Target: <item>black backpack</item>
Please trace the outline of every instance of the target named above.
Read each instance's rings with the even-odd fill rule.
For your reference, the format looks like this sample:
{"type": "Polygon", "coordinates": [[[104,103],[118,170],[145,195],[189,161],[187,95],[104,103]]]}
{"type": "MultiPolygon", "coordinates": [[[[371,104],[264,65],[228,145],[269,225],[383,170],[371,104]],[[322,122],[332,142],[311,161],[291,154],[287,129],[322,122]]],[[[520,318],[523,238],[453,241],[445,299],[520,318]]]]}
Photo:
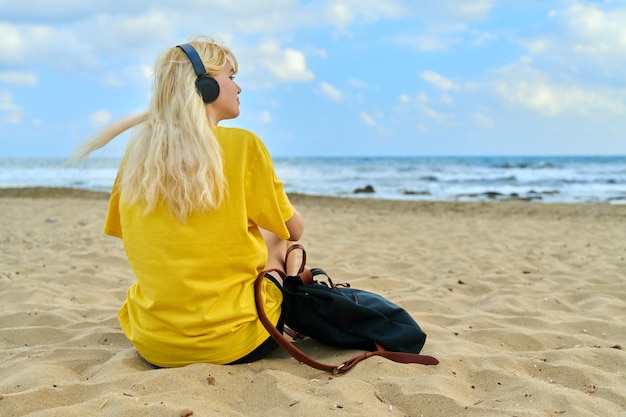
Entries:
{"type": "MultiPolygon", "coordinates": [[[[426,335],[415,321],[405,310],[381,296],[364,290],[350,288],[349,284],[335,284],[321,268],[306,269],[304,265],[305,255],[298,276],[286,276],[280,271],[276,270],[283,278],[283,314],[285,325],[298,335],[304,335],[330,345],[353,349],[365,350],[366,352],[337,366],[320,363],[309,357],[283,336],[267,317],[264,311],[261,290],[261,285],[267,271],[261,272],[255,282],[256,302],[260,320],[276,342],[298,360],[315,368],[336,374],[346,372],[363,359],[373,356],[380,356],[400,363],[416,363],[430,365],[439,364],[436,358],[419,354],[426,340],[426,335]],[[316,280],[321,276],[326,276],[326,282],[316,280]]],[[[305,250],[297,244],[297,249],[305,250]]]]}

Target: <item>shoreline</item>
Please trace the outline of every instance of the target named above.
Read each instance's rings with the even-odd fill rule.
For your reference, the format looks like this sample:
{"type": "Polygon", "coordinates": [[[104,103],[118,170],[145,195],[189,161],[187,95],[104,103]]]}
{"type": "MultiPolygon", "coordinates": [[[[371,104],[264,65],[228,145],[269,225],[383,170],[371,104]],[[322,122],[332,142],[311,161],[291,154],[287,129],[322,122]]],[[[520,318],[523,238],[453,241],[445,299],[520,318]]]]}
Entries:
{"type": "MultiPolygon", "coordinates": [[[[297,193],[288,193],[289,198],[296,207],[300,204],[311,205],[335,205],[349,207],[367,206],[390,210],[436,212],[452,212],[494,214],[531,215],[562,215],[589,217],[604,216],[616,216],[626,218],[626,205],[606,203],[560,203],[520,200],[486,201],[445,201],[399,200],[387,199],[312,195],[297,193]]],[[[111,192],[89,190],[77,188],[63,187],[16,187],[14,188],[0,188],[0,198],[51,199],[61,199],[68,198],[102,200],[108,200],[111,192]]]]}
{"type": "MultiPolygon", "coordinates": [[[[351,198],[391,199],[397,201],[529,201],[552,203],[594,203],[626,204],[626,194],[623,186],[626,182],[626,158],[619,156],[582,155],[572,156],[543,155],[539,156],[464,156],[328,157],[275,157],[275,168],[278,175],[285,183],[286,190],[290,193],[351,198]]],[[[43,158],[39,161],[27,158],[10,160],[0,158],[0,169],[4,187],[76,187],[105,192],[110,191],[119,168],[119,160],[102,155],[78,164],[68,164],[60,160],[43,158]]]]}

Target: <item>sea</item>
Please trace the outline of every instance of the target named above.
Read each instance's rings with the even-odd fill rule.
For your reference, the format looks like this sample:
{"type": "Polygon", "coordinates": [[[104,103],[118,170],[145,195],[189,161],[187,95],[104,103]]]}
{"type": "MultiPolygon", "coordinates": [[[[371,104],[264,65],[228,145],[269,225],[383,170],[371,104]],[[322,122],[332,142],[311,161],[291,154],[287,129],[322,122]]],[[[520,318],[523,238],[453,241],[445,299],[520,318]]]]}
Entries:
{"type": "MultiPolygon", "coordinates": [[[[524,200],[546,203],[591,203],[626,204],[626,156],[488,156],[436,157],[417,156],[413,157],[279,157],[274,159],[275,168],[288,193],[324,196],[397,200],[440,201],[479,201],[524,200]]],[[[81,165],[70,165],[65,158],[0,158],[0,188],[29,187],[65,187],[98,191],[110,191],[117,172],[119,158],[91,158],[81,165]]]]}

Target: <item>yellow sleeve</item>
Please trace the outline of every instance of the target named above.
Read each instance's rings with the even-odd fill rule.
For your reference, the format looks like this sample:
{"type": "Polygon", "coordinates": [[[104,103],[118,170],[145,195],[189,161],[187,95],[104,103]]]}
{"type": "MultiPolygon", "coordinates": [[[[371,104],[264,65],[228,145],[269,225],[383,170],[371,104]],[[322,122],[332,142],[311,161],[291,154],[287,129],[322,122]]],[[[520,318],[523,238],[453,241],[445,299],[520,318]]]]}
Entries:
{"type": "Polygon", "coordinates": [[[255,160],[246,178],[246,207],[249,218],[256,225],[272,232],[282,239],[288,239],[290,235],[285,223],[294,215],[295,210],[288,198],[282,182],[277,177],[271,156],[259,139],[257,143],[258,149],[255,160]]]}
{"type": "Polygon", "coordinates": [[[123,236],[120,218],[119,205],[119,198],[120,194],[119,183],[119,177],[117,177],[114,183],[112,190],[105,222],[104,229],[105,234],[123,239],[123,236]]]}

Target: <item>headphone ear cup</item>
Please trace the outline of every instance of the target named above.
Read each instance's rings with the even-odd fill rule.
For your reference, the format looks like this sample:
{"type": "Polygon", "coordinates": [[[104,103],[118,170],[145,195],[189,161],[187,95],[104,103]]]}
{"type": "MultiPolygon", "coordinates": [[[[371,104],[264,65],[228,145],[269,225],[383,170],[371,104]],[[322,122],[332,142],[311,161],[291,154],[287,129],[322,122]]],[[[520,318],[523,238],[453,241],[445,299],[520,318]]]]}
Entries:
{"type": "Polygon", "coordinates": [[[218,82],[212,77],[207,75],[202,75],[197,78],[195,83],[197,91],[201,96],[204,103],[209,103],[213,102],[217,99],[219,95],[220,89],[218,82]]]}

